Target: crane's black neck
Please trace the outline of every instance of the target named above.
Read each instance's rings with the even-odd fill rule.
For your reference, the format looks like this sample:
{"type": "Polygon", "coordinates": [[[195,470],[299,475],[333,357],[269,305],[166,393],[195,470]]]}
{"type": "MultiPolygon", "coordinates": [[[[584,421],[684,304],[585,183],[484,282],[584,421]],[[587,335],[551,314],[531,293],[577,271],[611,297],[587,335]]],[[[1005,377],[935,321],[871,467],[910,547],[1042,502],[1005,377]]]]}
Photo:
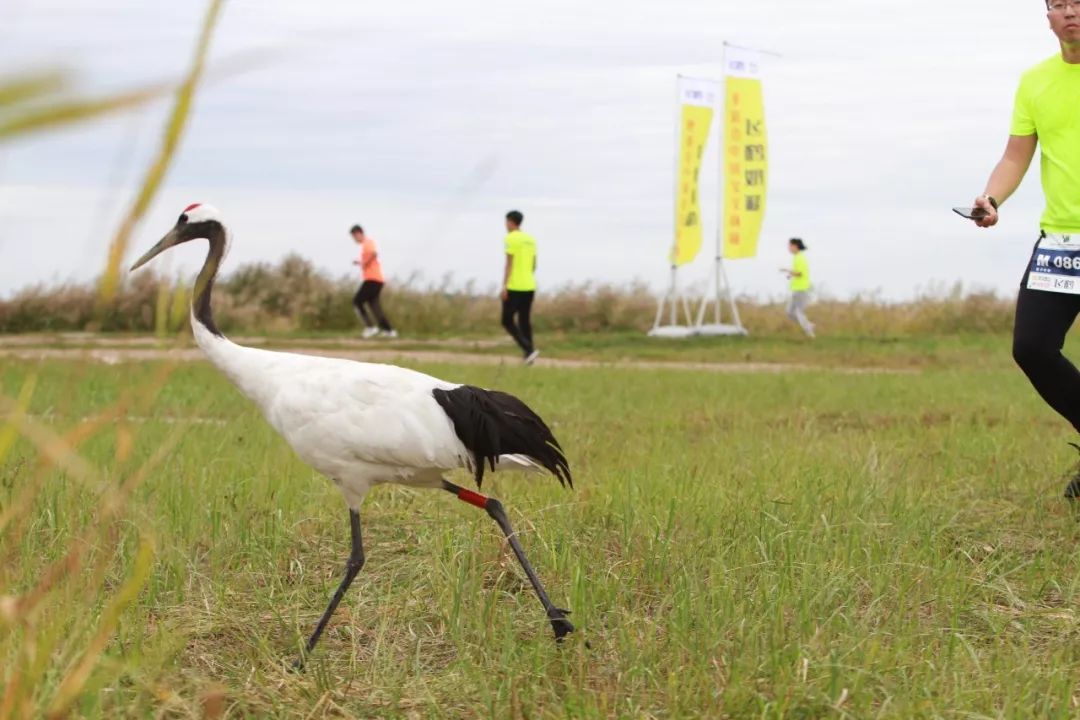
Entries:
{"type": "Polygon", "coordinates": [[[199,237],[205,237],[209,242],[208,255],[196,280],[192,302],[193,313],[196,320],[215,336],[223,337],[223,333],[217,327],[213,318],[211,304],[212,290],[227,248],[227,236],[225,228],[217,221],[206,221],[189,227],[188,232],[197,232],[199,237]]]}

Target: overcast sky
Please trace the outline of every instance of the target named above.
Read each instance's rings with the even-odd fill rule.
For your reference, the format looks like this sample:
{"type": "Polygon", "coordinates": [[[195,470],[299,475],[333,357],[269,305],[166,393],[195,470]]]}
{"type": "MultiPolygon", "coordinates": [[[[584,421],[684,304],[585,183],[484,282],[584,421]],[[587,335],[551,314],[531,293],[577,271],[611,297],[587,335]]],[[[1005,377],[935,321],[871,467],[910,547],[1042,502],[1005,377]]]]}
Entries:
{"type": "MultiPolygon", "coordinates": [[[[719,75],[724,41],[778,51],[765,65],[765,96],[772,156],[768,210],[758,259],[728,264],[737,291],[766,296],[784,292],[777,266],[787,264],[785,238],[799,234],[811,248],[812,272],[819,290],[838,296],[875,291],[899,299],[940,283],[1012,292],[1037,231],[1042,200],[1034,171],[993,232],[978,232],[949,212],[952,206],[970,203],[1004,146],[1019,73],[1057,50],[1038,0],[878,2],[874,0],[529,0],[398,0],[376,3],[353,0],[229,0],[212,49],[215,61],[270,48],[273,59],[242,75],[221,78],[203,89],[178,162],[135,240],[134,256],[157,240],[188,202],[205,201],[220,207],[235,233],[230,261],[273,260],[296,250],[335,274],[350,272],[354,252],[346,228],[360,221],[378,241],[387,274],[496,285],[501,267],[502,217],[509,208],[520,208],[539,243],[542,288],[588,280],[664,284],[672,232],[676,74],[719,75]]],[[[155,108],[0,148],[0,296],[32,282],[91,278],[101,266],[112,229],[156,145],[167,101],[155,108]]],[[[161,4],[135,0],[7,0],[0,4],[0,73],[59,65],[73,70],[86,91],[101,91],[182,75],[205,5],[197,0],[161,4]]],[[[715,228],[716,167],[710,162],[703,178],[707,247],[715,228]]],[[[173,272],[197,269],[203,248],[183,248],[169,263],[173,272]]],[[[682,273],[689,283],[708,277],[711,250],[682,273]]]]}

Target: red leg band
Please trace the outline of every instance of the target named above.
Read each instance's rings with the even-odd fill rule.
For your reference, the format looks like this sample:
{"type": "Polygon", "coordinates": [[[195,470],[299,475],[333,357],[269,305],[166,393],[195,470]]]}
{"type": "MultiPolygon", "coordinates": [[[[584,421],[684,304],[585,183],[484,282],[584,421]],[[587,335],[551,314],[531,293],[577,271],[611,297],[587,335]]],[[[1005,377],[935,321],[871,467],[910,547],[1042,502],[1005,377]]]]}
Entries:
{"type": "Polygon", "coordinates": [[[488,498],[480,494],[461,487],[457,495],[458,499],[482,509],[485,509],[488,498]]]}

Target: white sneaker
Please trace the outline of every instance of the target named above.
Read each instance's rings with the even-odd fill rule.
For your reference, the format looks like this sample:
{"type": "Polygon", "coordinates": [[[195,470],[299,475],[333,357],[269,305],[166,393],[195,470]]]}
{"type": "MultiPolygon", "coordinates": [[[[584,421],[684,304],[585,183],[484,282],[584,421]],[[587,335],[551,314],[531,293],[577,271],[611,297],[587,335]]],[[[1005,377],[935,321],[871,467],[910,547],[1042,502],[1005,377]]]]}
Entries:
{"type": "Polygon", "coordinates": [[[524,363],[529,366],[533,365],[540,355],[540,351],[534,349],[531,353],[524,358],[524,363]]]}
{"type": "Polygon", "coordinates": [[[363,330],[361,337],[364,339],[369,339],[379,334],[379,329],[375,327],[368,327],[363,330]]]}
{"type": "Polygon", "coordinates": [[[391,330],[387,331],[382,331],[379,333],[379,337],[390,339],[395,339],[399,337],[396,330],[391,330]]]}

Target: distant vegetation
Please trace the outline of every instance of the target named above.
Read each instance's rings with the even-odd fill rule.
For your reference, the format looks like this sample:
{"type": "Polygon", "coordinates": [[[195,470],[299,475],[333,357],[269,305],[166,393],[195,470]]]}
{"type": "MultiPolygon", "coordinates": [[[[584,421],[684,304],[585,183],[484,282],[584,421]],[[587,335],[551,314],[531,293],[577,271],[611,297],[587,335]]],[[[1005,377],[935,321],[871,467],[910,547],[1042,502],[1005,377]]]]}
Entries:
{"type": "MultiPolygon", "coordinates": [[[[307,260],[294,254],[273,265],[263,263],[243,265],[226,278],[215,291],[215,314],[225,332],[252,334],[281,334],[299,332],[352,332],[358,325],[351,303],[356,283],[351,276],[334,278],[320,272],[307,260]]],[[[176,331],[186,323],[189,281],[174,282],[146,272],[131,276],[121,285],[113,302],[100,308],[98,283],[29,287],[0,302],[0,332],[11,333],[99,330],[107,332],[176,331]]],[[[823,333],[884,337],[1004,332],[1012,326],[1013,300],[989,293],[966,293],[957,288],[926,293],[912,302],[891,303],[870,295],[848,300],[819,299],[810,313],[823,333]]],[[[395,323],[415,335],[473,334],[497,330],[498,302],[492,289],[445,280],[430,283],[415,278],[388,284],[384,302],[395,323]]],[[[643,283],[626,285],[594,284],[568,285],[539,295],[535,322],[539,332],[647,331],[655,315],[656,297],[643,283]]],[[[744,324],[756,334],[794,334],[780,302],[741,298],[739,305],[744,324]]]]}

